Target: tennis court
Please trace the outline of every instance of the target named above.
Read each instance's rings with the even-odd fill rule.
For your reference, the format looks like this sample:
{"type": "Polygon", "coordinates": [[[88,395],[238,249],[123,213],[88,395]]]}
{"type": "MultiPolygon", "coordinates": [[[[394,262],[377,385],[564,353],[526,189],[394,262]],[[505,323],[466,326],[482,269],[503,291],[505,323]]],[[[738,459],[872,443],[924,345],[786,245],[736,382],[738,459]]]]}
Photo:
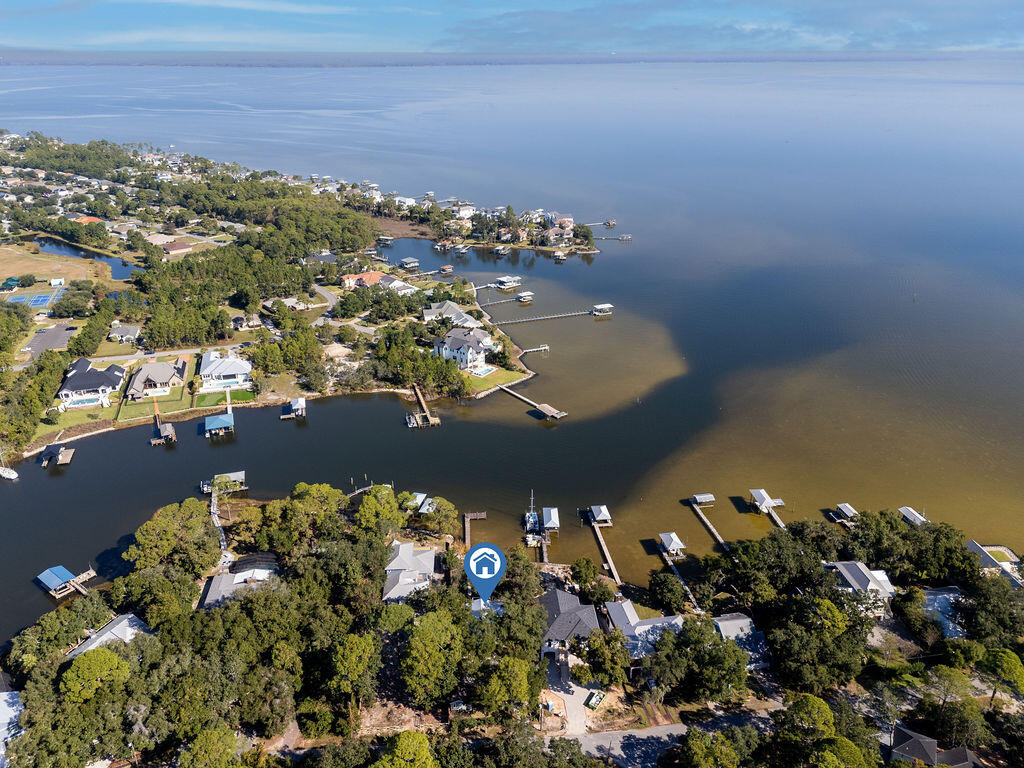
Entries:
{"type": "Polygon", "coordinates": [[[45,307],[61,298],[65,291],[65,287],[61,287],[51,293],[30,295],[26,294],[11,297],[6,300],[11,303],[26,303],[29,307],[36,308],[40,308],[45,307]]]}

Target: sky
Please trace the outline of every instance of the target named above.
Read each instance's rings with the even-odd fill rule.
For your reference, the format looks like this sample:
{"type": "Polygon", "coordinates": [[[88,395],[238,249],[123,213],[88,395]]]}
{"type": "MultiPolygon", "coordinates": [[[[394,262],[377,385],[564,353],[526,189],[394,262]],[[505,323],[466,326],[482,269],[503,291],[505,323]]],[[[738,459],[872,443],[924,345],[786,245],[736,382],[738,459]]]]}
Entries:
{"type": "Polygon", "coordinates": [[[339,53],[399,52],[422,53],[630,53],[647,52],[1024,50],[1024,2],[1020,0],[537,0],[179,0],[0,0],[0,48],[102,51],[324,51],[339,53]]]}

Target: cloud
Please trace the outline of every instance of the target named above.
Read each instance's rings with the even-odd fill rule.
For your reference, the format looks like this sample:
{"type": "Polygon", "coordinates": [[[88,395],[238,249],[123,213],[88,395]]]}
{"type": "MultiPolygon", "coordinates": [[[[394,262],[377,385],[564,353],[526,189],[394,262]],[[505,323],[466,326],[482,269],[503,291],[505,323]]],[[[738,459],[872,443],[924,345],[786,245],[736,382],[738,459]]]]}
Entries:
{"type": "Polygon", "coordinates": [[[204,8],[213,8],[302,15],[346,15],[358,12],[357,8],[347,6],[294,2],[287,0],[108,0],[119,3],[129,3],[137,6],[141,4],[154,4],[177,5],[204,8]]]}
{"type": "Polygon", "coordinates": [[[336,49],[342,46],[357,44],[361,47],[366,45],[366,40],[358,35],[339,33],[318,33],[295,31],[222,29],[206,27],[177,27],[155,26],[151,28],[141,28],[100,33],[85,38],[84,42],[91,47],[137,45],[169,44],[176,47],[189,46],[236,46],[248,49],[279,50],[315,50],[336,49]]]}
{"type": "Polygon", "coordinates": [[[552,52],[610,51],[626,52],[875,50],[998,49],[1024,49],[1024,4],[1017,0],[975,0],[970,3],[951,0],[849,0],[845,2],[821,2],[817,0],[616,0],[565,1],[552,0],[546,5],[477,13],[470,19],[464,13],[433,46],[439,50],[552,52]]]}

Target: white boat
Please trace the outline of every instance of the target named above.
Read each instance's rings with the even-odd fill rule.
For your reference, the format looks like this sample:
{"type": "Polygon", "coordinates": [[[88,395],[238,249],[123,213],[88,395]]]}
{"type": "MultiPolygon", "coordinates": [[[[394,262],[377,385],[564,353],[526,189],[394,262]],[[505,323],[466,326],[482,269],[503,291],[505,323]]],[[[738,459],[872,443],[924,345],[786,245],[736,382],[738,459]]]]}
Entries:
{"type": "Polygon", "coordinates": [[[0,452],[0,478],[12,481],[16,480],[20,477],[17,472],[7,466],[3,458],[2,452],[0,452]]]}

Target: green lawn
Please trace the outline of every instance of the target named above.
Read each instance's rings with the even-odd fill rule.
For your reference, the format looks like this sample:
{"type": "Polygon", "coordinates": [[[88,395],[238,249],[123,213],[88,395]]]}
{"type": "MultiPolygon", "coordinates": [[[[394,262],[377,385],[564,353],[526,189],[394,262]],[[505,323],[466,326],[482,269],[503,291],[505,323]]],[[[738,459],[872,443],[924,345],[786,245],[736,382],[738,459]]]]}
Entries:
{"type": "Polygon", "coordinates": [[[471,391],[475,393],[487,390],[499,385],[507,385],[520,380],[527,375],[521,371],[509,371],[498,367],[495,371],[484,377],[480,377],[463,372],[463,377],[471,391]]]}
{"type": "MultiPolygon", "coordinates": [[[[157,401],[161,414],[167,414],[188,409],[190,405],[190,398],[184,386],[172,387],[169,395],[158,397],[157,401]]],[[[140,401],[125,401],[122,406],[118,417],[120,421],[154,416],[153,398],[147,398],[140,401]]]]}
{"type": "MultiPolygon", "coordinates": [[[[223,392],[210,392],[200,394],[197,399],[196,407],[210,407],[227,403],[227,395],[223,392]]],[[[233,390],[231,393],[231,399],[232,403],[244,403],[253,402],[255,398],[254,392],[247,390],[233,390]]]]}
{"type": "Polygon", "coordinates": [[[101,343],[94,356],[97,357],[103,357],[134,354],[137,351],[135,347],[129,344],[121,344],[111,340],[107,340],[101,343]]]}
{"type": "Polygon", "coordinates": [[[96,407],[88,408],[70,409],[62,414],[58,412],[56,426],[42,421],[37,427],[34,438],[38,437],[44,434],[52,433],[85,423],[107,419],[113,419],[117,411],[117,403],[112,400],[111,406],[107,408],[96,407]]]}

